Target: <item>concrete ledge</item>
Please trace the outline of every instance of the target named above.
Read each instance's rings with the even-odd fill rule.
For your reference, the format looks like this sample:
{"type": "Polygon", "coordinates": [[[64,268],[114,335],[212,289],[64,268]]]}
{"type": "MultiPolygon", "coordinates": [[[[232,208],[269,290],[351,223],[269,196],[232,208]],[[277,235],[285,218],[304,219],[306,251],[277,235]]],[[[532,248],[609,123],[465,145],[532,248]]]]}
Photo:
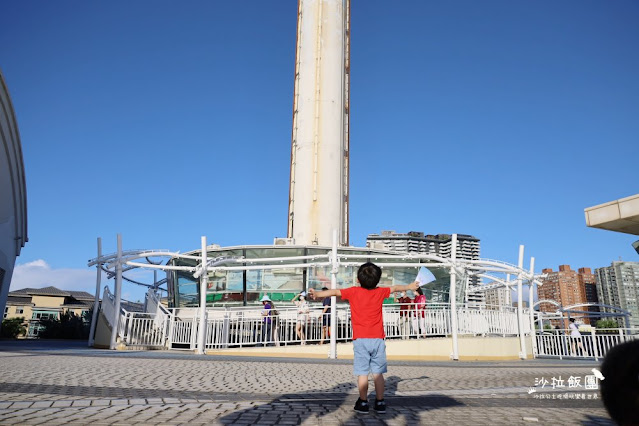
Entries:
{"type": "Polygon", "coordinates": [[[584,210],[587,227],[590,227],[603,229],[630,234],[639,235],[639,194],[588,208],[584,210]]]}
{"type": "MultiPolygon", "coordinates": [[[[519,360],[519,339],[515,337],[485,337],[463,336],[458,339],[459,361],[490,361],[519,360]]],[[[397,340],[386,340],[387,356],[388,360],[443,361],[451,360],[452,350],[452,337],[438,337],[436,338],[397,340]]],[[[228,356],[272,357],[291,358],[327,358],[330,348],[328,344],[321,345],[311,344],[305,346],[293,345],[274,347],[255,347],[207,350],[207,355],[228,356]]],[[[337,344],[337,358],[342,359],[353,359],[353,353],[352,342],[337,344]]],[[[532,359],[531,339],[527,336],[526,340],[527,352],[527,359],[532,359]]]]}

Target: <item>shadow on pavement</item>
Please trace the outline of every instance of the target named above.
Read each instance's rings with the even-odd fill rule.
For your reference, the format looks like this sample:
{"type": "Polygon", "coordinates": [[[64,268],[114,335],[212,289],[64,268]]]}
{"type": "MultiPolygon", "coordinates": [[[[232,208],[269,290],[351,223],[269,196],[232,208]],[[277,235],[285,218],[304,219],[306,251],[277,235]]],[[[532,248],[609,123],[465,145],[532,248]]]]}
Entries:
{"type": "MultiPolygon", "coordinates": [[[[403,380],[396,376],[391,376],[386,379],[385,399],[389,405],[386,414],[377,414],[372,407],[369,414],[359,414],[353,411],[353,406],[357,397],[356,393],[350,392],[355,389],[355,382],[341,383],[329,389],[310,391],[303,394],[299,393],[292,393],[274,397],[271,401],[231,413],[216,420],[223,424],[248,424],[273,425],[285,422],[289,424],[302,423],[311,417],[319,420],[325,417],[330,417],[332,421],[343,423],[365,419],[382,423],[393,420],[408,424],[418,424],[421,412],[447,407],[463,406],[464,404],[450,397],[443,395],[415,396],[396,396],[399,382],[426,378],[425,376],[403,380]],[[340,415],[337,411],[343,411],[343,418],[335,418],[340,415]]],[[[374,399],[374,391],[368,395],[371,403],[374,399]]]]}
{"type": "Polygon", "coordinates": [[[207,391],[194,391],[167,389],[151,389],[127,387],[120,387],[65,385],[39,384],[0,382],[0,392],[5,393],[80,396],[88,398],[105,399],[138,399],[167,398],[189,400],[214,401],[219,400],[228,401],[229,399],[236,400],[245,400],[252,397],[257,399],[265,397],[259,394],[253,395],[243,393],[240,397],[227,393],[219,393],[207,391]]]}
{"type": "Polygon", "coordinates": [[[618,424],[609,418],[602,417],[589,415],[586,415],[587,419],[587,420],[583,421],[581,425],[588,426],[610,425],[614,426],[618,424]]]}

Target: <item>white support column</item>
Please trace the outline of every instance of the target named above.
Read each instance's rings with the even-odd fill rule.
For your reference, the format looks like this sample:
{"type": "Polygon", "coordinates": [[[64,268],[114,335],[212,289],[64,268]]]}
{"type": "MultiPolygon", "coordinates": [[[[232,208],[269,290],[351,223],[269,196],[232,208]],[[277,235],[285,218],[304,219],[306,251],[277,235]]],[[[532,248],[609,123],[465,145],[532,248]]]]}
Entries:
{"type": "MultiPolygon", "coordinates": [[[[532,344],[532,348],[533,358],[535,358],[537,354],[537,348],[536,335],[534,315],[534,274],[535,258],[531,256],[530,265],[530,273],[531,277],[529,283],[529,312],[530,326],[531,330],[530,333],[532,344]]],[[[540,334],[543,334],[543,329],[540,328],[540,334]]]]}
{"type": "Polygon", "coordinates": [[[517,276],[517,291],[518,305],[517,309],[518,331],[520,343],[520,354],[519,352],[520,359],[526,359],[526,352],[525,337],[523,327],[523,295],[522,276],[521,271],[523,267],[524,246],[520,244],[519,248],[518,267],[520,271],[517,276]]]}
{"type": "Polygon", "coordinates": [[[117,252],[115,270],[116,268],[116,273],[114,289],[115,306],[114,307],[114,318],[112,324],[112,330],[110,342],[110,349],[116,349],[116,341],[118,333],[120,318],[121,292],[122,280],[122,241],[121,234],[117,234],[117,252]]]}
{"type": "MultiPolygon", "coordinates": [[[[330,333],[330,346],[329,359],[337,359],[336,346],[337,324],[336,296],[332,296],[331,299],[330,333]]],[[[338,272],[337,253],[337,230],[333,229],[333,237],[331,257],[331,289],[337,289],[337,280],[336,276],[338,272]]]]}
{"type": "Polygon", "coordinates": [[[207,241],[206,236],[201,236],[201,247],[202,253],[200,283],[200,301],[199,324],[198,334],[197,353],[200,354],[205,354],[205,343],[207,323],[206,297],[207,287],[207,275],[208,277],[207,268],[207,241]]]}
{"type": "Polygon", "coordinates": [[[96,265],[97,272],[96,283],[96,289],[90,331],[88,342],[89,347],[93,346],[95,337],[95,330],[97,326],[98,313],[99,309],[99,299],[101,287],[101,266],[100,259],[102,255],[102,250],[101,239],[99,236],[97,239],[98,262],[96,265]]]}
{"type": "Polygon", "coordinates": [[[450,280],[449,300],[450,304],[451,325],[452,343],[452,360],[459,360],[458,343],[457,305],[456,302],[456,273],[455,264],[457,249],[457,234],[453,234],[451,240],[451,257],[450,280]]]}
{"type": "Polygon", "coordinates": [[[567,352],[565,336],[563,330],[564,322],[563,315],[563,311],[559,311],[560,315],[560,322],[561,326],[559,334],[557,337],[558,339],[558,345],[560,353],[559,359],[562,360],[564,351],[565,349],[567,354],[567,352]]]}

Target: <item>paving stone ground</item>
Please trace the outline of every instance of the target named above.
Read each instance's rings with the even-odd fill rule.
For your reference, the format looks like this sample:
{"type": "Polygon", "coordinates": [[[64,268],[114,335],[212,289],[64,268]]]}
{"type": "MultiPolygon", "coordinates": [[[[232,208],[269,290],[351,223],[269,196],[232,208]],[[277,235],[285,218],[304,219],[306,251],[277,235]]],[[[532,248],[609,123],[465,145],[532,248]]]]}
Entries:
{"type": "Polygon", "coordinates": [[[495,362],[389,362],[386,397],[389,407],[386,414],[357,414],[351,409],[357,397],[351,362],[347,360],[287,359],[255,357],[201,356],[171,351],[113,351],[90,349],[80,342],[32,341],[0,341],[0,424],[51,425],[63,424],[102,425],[160,424],[313,425],[470,425],[614,425],[604,408],[597,390],[585,389],[585,378],[599,363],[573,360],[542,360],[495,362]],[[571,388],[568,378],[573,377],[571,388]]]}

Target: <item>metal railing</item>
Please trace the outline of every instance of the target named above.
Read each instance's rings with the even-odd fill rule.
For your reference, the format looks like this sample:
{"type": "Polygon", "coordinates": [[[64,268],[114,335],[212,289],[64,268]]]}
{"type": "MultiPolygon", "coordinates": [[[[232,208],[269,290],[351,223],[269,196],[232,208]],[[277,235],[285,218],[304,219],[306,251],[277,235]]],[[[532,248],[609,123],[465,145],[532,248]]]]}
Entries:
{"type": "MultiPolygon", "coordinates": [[[[296,307],[277,307],[277,315],[265,315],[266,311],[255,307],[243,308],[209,309],[207,313],[205,348],[210,349],[270,345],[283,345],[315,343],[327,343],[330,338],[329,330],[330,314],[323,314],[323,306],[311,307],[309,313],[299,313],[296,307]]],[[[136,342],[150,346],[156,336],[163,336],[161,329],[166,331],[166,345],[174,349],[195,349],[197,345],[196,338],[199,325],[199,308],[168,310],[164,313],[136,315],[127,314],[127,342],[136,342]],[[153,321],[156,332],[151,332],[151,327],[142,322],[153,321]],[[141,334],[148,336],[145,341],[141,334]]],[[[420,307],[414,304],[389,304],[383,306],[383,325],[387,339],[446,336],[451,334],[450,308],[444,304],[436,304],[420,307]]],[[[490,335],[513,336],[518,334],[516,312],[483,310],[463,308],[457,311],[460,335],[490,335]]],[[[344,342],[352,340],[351,312],[349,305],[337,307],[337,341],[344,342]]],[[[529,325],[526,321],[524,332],[529,333],[529,325]]]]}
{"type": "Polygon", "coordinates": [[[639,339],[639,328],[599,329],[591,328],[590,332],[582,332],[580,337],[571,337],[571,329],[559,330],[545,331],[536,335],[537,353],[537,357],[556,358],[572,358],[593,359],[598,360],[604,357],[610,348],[627,341],[639,339]]]}
{"type": "Polygon", "coordinates": [[[113,323],[116,322],[118,326],[117,335],[123,341],[125,337],[125,323],[126,311],[121,308],[120,313],[117,319],[115,313],[115,297],[109,290],[108,286],[105,286],[102,299],[101,308],[105,318],[107,321],[109,326],[113,328],[113,323]]]}
{"type": "MultiPolygon", "coordinates": [[[[277,315],[265,315],[266,311],[255,307],[239,307],[207,310],[205,349],[211,349],[271,345],[275,346],[314,343],[327,343],[330,339],[329,331],[330,314],[323,314],[323,306],[312,307],[308,313],[299,313],[296,307],[277,307],[277,315]]],[[[184,309],[167,309],[159,301],[155,293],[149,292],[147,296],[148,313],[133,313],[121,309],[118,324],[118,334],[120,341],[131,347],[186,349],[196,350],[200,308],[184,309]]],[[[639,328],[605,329],[592,328],[578,337],[570,337],[571,329],[537,332],[534,336],[535,357],[556,358],[578,358],[599,360],[614,346],[629,340],[639,339],[639,328]]],[[[436,336],[448,336],[452,334],[450,305],[432,303],[424,306],[413,304],[387,304],[383,306],[383,325],[387,339],[417,339],[436,336]]],[[[459,335],[500,336],[518,336],[517,310],[508,308],[497,310],[462,307],[456,311],[459,335]]],[[[337,342],[345,342],[352,340],[351,312],[348,305],[337,306],[337,342]]],[[[111,326],[114,318],[114,297],[105,286],[102,302],[104,316],[111,326]]],[[[530,321],[523,321],[523,334],[530,334],[530,321]]]]}
{"type": "Polygon", "coordinates": [[[101,307],[102,312],[110,327],[114,326],[113,325],[113,321],[115,317],[114,313],[115,307],[115,299],[113,294],[109,290],[108,286],[105,286],[104,288],[102,300],[101,307]]]}
{"type": "Polygon", "coordinates": [[[160,348],[165,348],[167,335],[166,331],[168,324],[165,318],[163,323],[158,322],[158,315],[142,313],[130,312],[124,311],[124,315],[121,321],[122,327],[124,331],[122,338],[127,347],[160,348]]]}
{"type": "MultiPolygon", "coordinates": [[[[118,329],[117,334],[121,342],[131,347],[151,347],[162,348],[166,346],[168,327],[171,321],[170,314],[156,299],[155,313],[145,313],[129,312],[121,307],[117,322],[118,329]]],[[[115,316],[115,297],[105,285],[101,306],[102,312],[110,327],[113,327],[115,316]]],[[[147,295],[147,300],[152,306],[154,301],[147,295]]]]}
{"type": "MultiPolygon", "coordinates": [[[[299,314],[296,307],[277,307],[277,315],[265,315],[264,309],[244,308],[209,309],[206,330],[205,349],[211,349],[329,343],[329,317],[323,315],[323,307],[314,307],[306,314],[299,314]]],[[[199,324],[199,309],[181,310],[179,317],[175,311],[160,307],[153,313],[135,313],[122,310],[119,328],[120,339],[129,347],[164,348],[194,350],[197,346],[197,335],[199,324]]],[[[592,329],[577,338],[570,336],[571,329],[539,332],[535,335],[535,356],[549,358],[578,358],[599,360],[614,346],[629,340],[639,339],[639,329],[592,329]]],[[[383,306],[383,325],[387,339],[415,339],[451,335],[450,308],[445,305],[427,305],[422,309],[414,304],[391,304],[383,306]]],[[[516,336],[518,332],[516,311],[508,310],[500,311],[463,308],[457,310],[459,335],[500,336],[516,336]]],[[[351,312],[349,306],[345,305],[337,308],[337,342],[345,342],[352,340],[351,312]]],[[[105,317],[109,318],[110,293],[105,289],[105,317]]],[[[530,334],[530,324],[524,321],[524,334],[530,334]]]]}

